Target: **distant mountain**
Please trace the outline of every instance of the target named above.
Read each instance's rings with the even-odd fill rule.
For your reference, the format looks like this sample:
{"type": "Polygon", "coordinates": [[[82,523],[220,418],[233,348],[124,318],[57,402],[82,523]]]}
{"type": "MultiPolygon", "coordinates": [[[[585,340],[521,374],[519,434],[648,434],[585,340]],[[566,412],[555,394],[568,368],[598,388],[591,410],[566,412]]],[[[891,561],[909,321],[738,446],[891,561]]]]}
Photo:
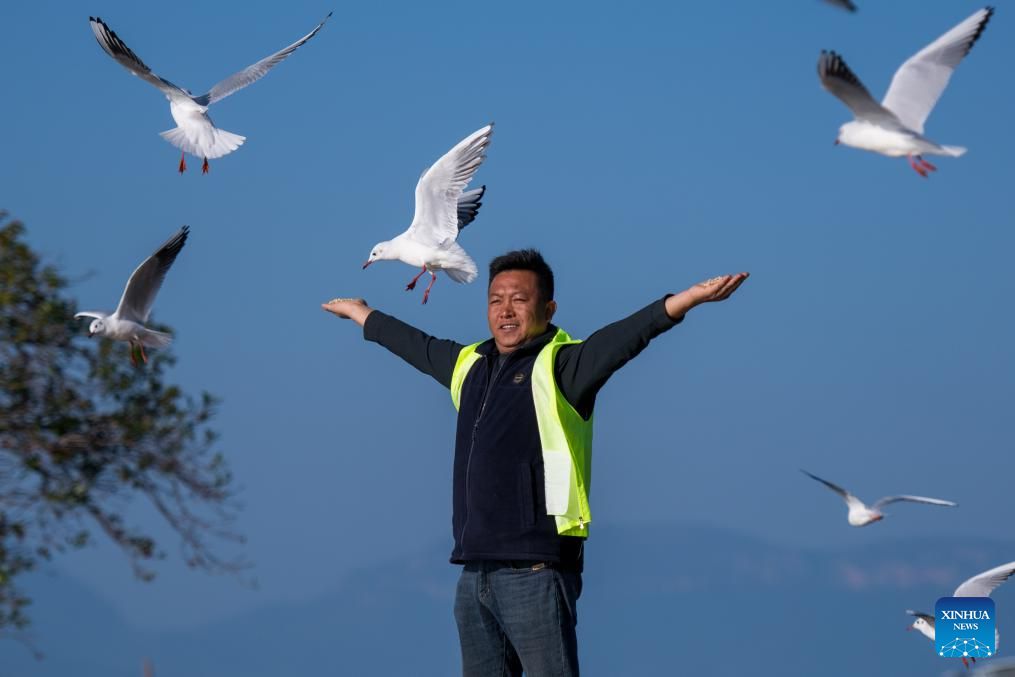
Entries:
{"type": "MultiPolygon", "coordinates": [[[[659,525],[632,529],[599,527],[588,545],[584,591],[579,604],[579,631],[583,675],[594,677],[637,675],[748,675],[929,677],[957,669],[961,664],[936,657],[927,638],[903,631],[909,622],[907,607],[933,612],[934,603],[970,575],[1015,558],[1015,543],[907,541],[832,551],[801,551],[714,529],[659,525]]],[[[151,657],[157,677],[274,677],[294,675],[383,675],[444,676],[459,673],[457,636],[452,615],[452,600],[458,568],[448,564],[445,548],[435,548],[404,559],[366,568],[340,582],[333,592],[300,604],[270,605],[242,616],[181,632],[150,633],[131,629],[93,593],[68,579],[36,578],[33,584],[36,645],[48,655],[38,663],[17,643],[0,641],[0,677],[139,677],[142,657],[151,657]]],[[[1004,656],[1006,627],[1012,628],[1009,646],[1015,646],[1015,585],[996,593],[1004,656]]]]}

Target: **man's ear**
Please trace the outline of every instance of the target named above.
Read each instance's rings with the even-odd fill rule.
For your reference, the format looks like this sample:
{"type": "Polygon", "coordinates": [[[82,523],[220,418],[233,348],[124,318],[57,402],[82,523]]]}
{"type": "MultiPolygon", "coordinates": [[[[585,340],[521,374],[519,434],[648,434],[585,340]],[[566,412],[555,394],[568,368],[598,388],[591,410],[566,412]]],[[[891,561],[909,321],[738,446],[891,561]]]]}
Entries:
{"type": "Polygon", "coordinates": [[[557,308],[557,304],[553,299],[547,302],[545,310],[546,318],[547,323],[551,322],[557,308]]]}

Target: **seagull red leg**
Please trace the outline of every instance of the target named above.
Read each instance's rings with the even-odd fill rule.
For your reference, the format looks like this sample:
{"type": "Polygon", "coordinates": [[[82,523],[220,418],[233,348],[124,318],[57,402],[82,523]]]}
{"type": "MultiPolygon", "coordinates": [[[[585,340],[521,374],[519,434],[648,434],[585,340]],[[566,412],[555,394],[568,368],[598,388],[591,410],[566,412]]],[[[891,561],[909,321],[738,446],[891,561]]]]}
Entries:
{"type": "Polygon", "coordinates": [[[142,359],[145,364],[147,364],[147,357],[144,350],[143,343],[138,342],[138,345],[139,351],[142,359]]]}
{"type": "Polygon", "coordinates": [[[412,279],[412,280],[406,287],[406,291],[410,291],[414,289],[419,278],[427,271],[426,266],[423,267],[420,273],[412,279]]]}
{"type": "Polygon", "coordinates": [[[182,175],[186,170],[185,153],[181,151],[181,157],[179,165],[179,173],[182,175]]]}
{"type": "Polygon", "coordinates": [[[907,158],[912,168],[919,174],[926,179],[928,175],[926,170],[921,166],[916,163],[913,155],[909,155],[907,158]]]}
{"type": "Polygon", "coordinates": [[[131,341],[129,344],[129,353],[130,359],[132,366],[137,367],[137,361],[135,353],[135,349],[134,345],[131,341]]]}
{"type": "Polygon", "coordinates": [[[432,287],[437,278],[435,272],[431,271],[432,278],[430,283],[426,289],[424,293],[422,304],[426,304],[432,287]]]}
{"type": "Polygon", "coordinates": [[[926,169],[930,171],[937,171],[937,167],[925,159],[921,156],[917,156],[917,159],[922,166],[926,169]]]}
{"type": "Polygon", "coordinates": [[[204,158],[203,164],[202,167],[202,173],[206,175],[209,171],[209,164],[207,158],[204,158]]]}

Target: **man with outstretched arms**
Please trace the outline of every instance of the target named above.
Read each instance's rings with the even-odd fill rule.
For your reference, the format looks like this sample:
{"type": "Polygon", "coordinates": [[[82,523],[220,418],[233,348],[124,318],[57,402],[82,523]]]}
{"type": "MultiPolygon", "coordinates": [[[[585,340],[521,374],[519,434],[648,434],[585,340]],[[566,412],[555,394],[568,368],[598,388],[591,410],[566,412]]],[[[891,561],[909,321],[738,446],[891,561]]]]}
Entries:
{"type": "Polygon", "coordinates": [[[448,389],[458,411],[453,480],[453,563],[463,565],[454,603],[465,677],[525,674],[529,677],[577,675],[576,603],[580,594],[584,544],[592,517],[590,509],[592,418],[597,393],[615,371],[641,352],[653,338],[675,326],[695,305],[729,298],[749,274],[722,275],[655,301],[626,318],[606,326],[580,342],[550,323],[555,313],[553,273],[540,254],[532,249],[510,252],[491,261],[487,312],[491,339],[471,345],[435,338],[367,305],[362,299],[334,299],[322,308],[362,326],[365,340],[377,342],[448,389]]]}

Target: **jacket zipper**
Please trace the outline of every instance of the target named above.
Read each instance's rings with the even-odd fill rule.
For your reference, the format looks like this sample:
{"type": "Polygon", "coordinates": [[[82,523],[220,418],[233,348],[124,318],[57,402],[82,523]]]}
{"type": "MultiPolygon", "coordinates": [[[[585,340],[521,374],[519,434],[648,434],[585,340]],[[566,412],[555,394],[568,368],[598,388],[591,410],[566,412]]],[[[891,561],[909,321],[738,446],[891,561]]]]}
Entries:
{"type": "Polygon", "coordinates": [[[479,412],[474,423],[467,460],[465,482],[465,504],[466,514],[459,540],[464,556],[465,548],[464,536],[468,525],[470,513],[469,499],[470,493],[470,478],[471,460],[477,439],[478,429],[485,410],[486,403],[498,377],[507,361],[510,359],[510,355],[501,360],[499,354],[484,393],[479,412]]]}

